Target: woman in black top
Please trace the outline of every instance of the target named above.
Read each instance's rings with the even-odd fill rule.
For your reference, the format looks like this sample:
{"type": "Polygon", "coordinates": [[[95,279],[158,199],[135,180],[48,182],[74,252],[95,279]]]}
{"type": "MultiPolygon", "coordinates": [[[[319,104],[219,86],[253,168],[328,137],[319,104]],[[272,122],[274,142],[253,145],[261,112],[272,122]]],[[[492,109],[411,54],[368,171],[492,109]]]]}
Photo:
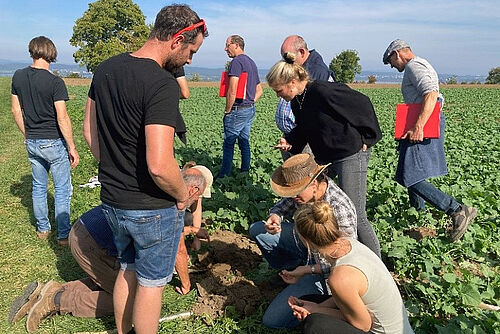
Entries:
{"type": "Polygon", "coordinates": [[[266,76],[267,81],[279,97],[291,102],[292,112],[294,113],[297,126],[279,142],[276,148],[296,154],[301,152],[304,146],[308,143],[318,164],[332,164],[329,168],[329,176],[333,178],[337,175],[340,188],[350,197],[356,207],[358,222],[358,239],[380,257],[380,247],[377,237],[366,216],[366,183],[367,167],[370,155],[371,147],[380,140],[382,135],[373,106],[369,98],[341,83],[321,81],[310,81],[306,70],[301,66],[295,63],[295,55],[291,53],[285,53],[282,60],[275,64],[266,76]]]}

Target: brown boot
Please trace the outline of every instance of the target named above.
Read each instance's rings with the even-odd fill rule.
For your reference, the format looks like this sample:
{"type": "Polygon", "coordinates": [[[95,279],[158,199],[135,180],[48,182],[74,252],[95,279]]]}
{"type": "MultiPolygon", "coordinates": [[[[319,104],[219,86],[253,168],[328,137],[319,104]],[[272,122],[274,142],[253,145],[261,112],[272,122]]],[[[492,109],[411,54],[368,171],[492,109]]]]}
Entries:
{"type": "Polygon", "coordinates": [[[42,284],[36,281],[34,281],[25,287],[22,294],[14,300],[12,304],[9,312],[8,319],[9,323],[15,323],[27,314],[30,309],[37,301],[39,295],[42,288],[42,284]]]}
{"type": "Polygon", "coordinates": [[[39,325],[42,320],[51,315],[55,314],[58,310],[54,302],[54,298],[57,292],[59,292],[62,288],[62,284],[54,281],[50,281],[45,284],[40,293],[38,300],[29,311],[26,323],[26,328],[29,333],[33,332],[37,330],[39,325]]]}

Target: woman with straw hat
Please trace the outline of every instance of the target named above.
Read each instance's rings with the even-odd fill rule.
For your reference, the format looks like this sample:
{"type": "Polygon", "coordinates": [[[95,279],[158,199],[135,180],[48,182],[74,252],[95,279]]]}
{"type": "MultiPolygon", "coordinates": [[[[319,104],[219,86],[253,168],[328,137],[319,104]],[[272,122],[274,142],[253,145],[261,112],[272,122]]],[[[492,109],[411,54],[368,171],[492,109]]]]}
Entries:
{"type": "Polygon", "coordinates": [[[329,169],[329,177],[338,177],[338,184],[354,203],[358,217],[358,238],[376,254],[380,257],[380,246],[376,235],[366,215],[366,189],[367,167],[370,155],[371,147],[380,140],[382,135],[373,106],[368,97],[350,88],[344,84],[335,82],[317,81],[310,82],[308,74],[304,68],[295,62],[295,55],[291,53],[285,53],[282,60],[275,64],[270,70],[266,77],[269,84],[279,97],[291,102],[291,107],[296,119],[296,127],[289,133],[282,138],[276,148],[297,153],[301,152],[304,146],[308,143],[316,160],[320,164],[332,163],[329,169]]]}
{"type": "Polygon", "coordinates": [[[347,195],[326,174],[327,165],[318,165],[310,154],[298,154],[289,158],[271,175],[271,187],[276,194],[285,197],[270,209],[270,214],[267,220],[253,223],[250,228],[250,235],[256,242],[270,266],[277,270],[285,270],[281,278],[277,277],[281,282],[294,283],[287,286],[271,303],[263,315],[263,324],[268,327],[275,328],[285,328],[298,326],[299,322],[294,317],[287,303],[288,298],[293,295],[320,294],[327,293],[325,279],[329,274],[329,264],[315,256],[313,260],[309,258],[307,249],[298,238],[295,232],[292,217],[298,207],[305,203],[323,200],[328,202],[337,215],[340,229],[347,235],[357,239],[357,226],[356,211],[354,205],[347,195]]]}
{"type": "Polygon", "coordinates": [[[391,275],[381,260],[363,244],[353,238],[345,237],[338,226],[334,211],[328,203],[321,201],[301,206],[294,215],[295,225],[299,237],[307,247],[318,252],[333,266],[328,281],[333,296],[306,296],[301,299],[294,296],[290,297],[288,303],[294,314],[299,320],[304,321],[304,333],[343,333],[347,334],[376,333],[413,334],[400,293],[391,275]]]}

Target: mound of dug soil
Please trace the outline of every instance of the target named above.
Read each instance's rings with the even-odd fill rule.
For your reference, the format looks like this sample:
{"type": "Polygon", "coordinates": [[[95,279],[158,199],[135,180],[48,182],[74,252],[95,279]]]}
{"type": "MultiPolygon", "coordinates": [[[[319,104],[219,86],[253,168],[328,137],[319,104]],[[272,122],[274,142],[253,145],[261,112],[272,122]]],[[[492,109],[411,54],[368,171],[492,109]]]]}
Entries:
{"type": "Polygon", "coordinates": [[[214,318],[223,314],[226,306],[233,306],[239,314],[247,316],[253,313],[262,301],[272,299],[281,290],[270,287],[265,280],[260,282],[251,280],[245,277],[249,272],[257,270],[263,259],[261,253],[256,244],[246,237],[229,231],[216,231],[210,237],[211,241],[204,250],[199,252],[192,261],[198,272],[190,274],[192,285],[197,287],[199,297],[191,310],[196,314],[207,314],[214,318]]]}

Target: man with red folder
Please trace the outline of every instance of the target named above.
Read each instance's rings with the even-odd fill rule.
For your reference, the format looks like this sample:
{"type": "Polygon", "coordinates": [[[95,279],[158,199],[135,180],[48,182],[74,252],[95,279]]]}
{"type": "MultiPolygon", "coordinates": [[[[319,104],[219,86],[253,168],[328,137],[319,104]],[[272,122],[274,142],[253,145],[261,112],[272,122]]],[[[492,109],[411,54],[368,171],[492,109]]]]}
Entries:
{"type": "Polygon", "coordinates": [[[234,144],[238,139],[238,145],[241,151],[241,172],[248,172],[250,167],[250,150],[249,139],[251,126],[255,115],[255,103],[260,97],[263,91],[260,82],[256,65],[254,61],[244,53],[244,48],[245,44],[243,38],[237,35],[232,35],[227,38],[225,46],[225,50],[228,56],[232,59],[228,70],[229,82],[226,97],[226,104],[223,122],[224,130],[223,155],[222,164],[218,177],[222,178],[231,174],[232,164],[234,152],[234,144]],[[247,73],[246,84],[246,90],[242,99],[236,96],[239,80],[244,80],[242,74],[247,73]]]}
{"type": "Polygon", "coordinates": [[[399,157],[395,180],[408,189],[410,204],[418,210],[424,210],[426,201],[438,209],[451,216],[453,224],[450,234],[451,241],[457,241],[463,236],[469,224],[473,221],[477,214],[477,209],[465,205],[458,202],[452,197],[446,194],[426,180],[430,178],[448,174],[444,150],[444,138],[445,118],[443,113],[440,114],[440,129],[439,138],[424,138],[424,129],[438,101],[442,107],[444,100],[439,91],[439,83],[437,74],[433,67],[424,59],[414,55],[408,43],[397,38],[388,47],[383,55],[383,64],[389,64],[400,72],[404,72],[401,89],[405,104],[421,103],[420,112],[415,123],[401,138],[399,142],[399,157]]]}

